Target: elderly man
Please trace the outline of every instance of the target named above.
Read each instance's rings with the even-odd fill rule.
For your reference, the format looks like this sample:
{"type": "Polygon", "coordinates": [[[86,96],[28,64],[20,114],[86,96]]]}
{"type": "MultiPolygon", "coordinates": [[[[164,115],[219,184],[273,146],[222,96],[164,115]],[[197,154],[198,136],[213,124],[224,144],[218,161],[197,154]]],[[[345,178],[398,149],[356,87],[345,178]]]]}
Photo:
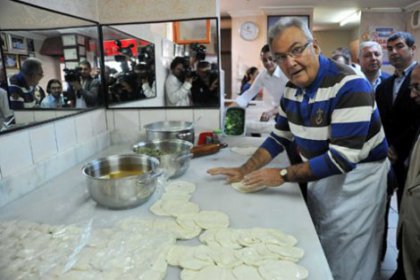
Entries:
{"type": "Polygon", "coordinates": [[[17,109],[30,108],[34,107],[41,102],[45,94],[42,88],[38,86],[39,81],[43,78],[43,70],[41,62],[38,59],[32,58],[25,60],[19,72],[11,77],[10,76],[9,95],[10,105],[10,109],[17,109]]]}
{"type": "Polygon", "coordinates": [[[383,57],[382,48],[377,42],[373,41],[365,41],[360,44],[359,49],[359,58],[358,56],[360,66],[362,71],[372,86],[375,91],[377,86],[385,79],[390,77],[390,74],[381,71],[382,61],[383,63],[383,57]]]}
{"type": "Polygon", "coordinates": [[[280,103],[275,129],[265,141],[246,163],[236,168],[215,168],[207,170],[211,175],[224,174],[229,182],[242,181],[245,190],[250,191],[279,186],[286,182],[309,182],[307,200],[309,209],[320,240],[335,279],[375,279],[379,265],[385,207],[386,181],[389,164],[387,160],[387,145],[376,107],[371,87],[365,78],[355,74],[353,69],[323,56],[306,23],[294,18],[290,18],[278,21],[269,31],[269,41],[273,57],[289,80],[280,103]],[[305,162],[284,168],[262,168],[287,147],[294,139],[305,162]]]}

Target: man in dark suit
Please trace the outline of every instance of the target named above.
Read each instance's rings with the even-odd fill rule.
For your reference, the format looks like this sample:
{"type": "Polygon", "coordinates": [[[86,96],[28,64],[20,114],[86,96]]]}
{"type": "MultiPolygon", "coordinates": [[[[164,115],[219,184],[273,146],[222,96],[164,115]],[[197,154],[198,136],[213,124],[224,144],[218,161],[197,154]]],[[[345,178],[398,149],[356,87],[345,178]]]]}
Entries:
{"type": "Polygon", "coordinates": [[[414,54],[416,49],[415,40],[412,34],[407,32],[396,32],[387,39],[387,46],[389,61],[395,68],[395,74],[381,83],[376,90],[376,99],[389,146],[388,157],[390,158],[397,182],[397,196],[398,206],[400,204],[407,173],[407,168],[405,164],[412,146],[419,123],[420,113],[420,107],[410,97],[410,88],[409,90],[411,70],[418,64],[414,59],[414,54]]]}

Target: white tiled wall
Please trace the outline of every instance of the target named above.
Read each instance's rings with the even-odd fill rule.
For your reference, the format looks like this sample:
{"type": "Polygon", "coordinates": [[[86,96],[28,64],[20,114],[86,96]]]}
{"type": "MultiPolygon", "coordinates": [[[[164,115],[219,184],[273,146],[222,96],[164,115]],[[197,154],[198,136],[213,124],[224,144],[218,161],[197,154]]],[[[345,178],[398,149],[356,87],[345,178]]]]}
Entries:
{"type": "Polygon", "coordinates": [[[104,109],[99,109],[64,119],[55,121],[2,135],[0,135],[0,206],[4,205],[24,195],[40,186],[47,181],[63,172],[110,145],[110,134],[107,127],[104,109]]]}
{"type": "Polygon", "coordinates": [[[149,109],[147,110],[109,110],[106,112],[107,116],[107,123],[109,128],[115,126],[111,134],[111,141],[113,144],[126,143],[133,144],[139,141],[144,140],[145,134],[144,126],[150,123],[169,120],[172,121],[176,120],[183,121],[194,122],[194,129],[196,134],[197,134],[203,131],[212,131],[220,128],[220,109],[195,109],[191,110],[183,109],[175,109],[157,110],[149,109]]]}
{"type": "Polygon", "coordinates": [[[145,139],[144,125],[154,122],[169,120],[177,120],[194,122],[195,133],[218,129],[220,125],[220,109],[201,109],[185,110],[181,109],[163,110],[158,109],[140,110],[111,110],[99,109],[70,117],[6,134],[0,135],[0,207],[14,200],[39,187],[47,181],[109,146],[111,143],[116,144],[126,143],[130,145],[145,139]]]}

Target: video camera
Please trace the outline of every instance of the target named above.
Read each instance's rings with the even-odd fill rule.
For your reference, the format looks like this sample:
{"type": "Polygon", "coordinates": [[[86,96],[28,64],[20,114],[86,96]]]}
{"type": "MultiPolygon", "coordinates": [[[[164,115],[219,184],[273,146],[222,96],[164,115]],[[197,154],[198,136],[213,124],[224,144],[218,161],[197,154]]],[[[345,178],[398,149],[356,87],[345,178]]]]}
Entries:
{"type": "Polygon", "coordinates": [[[206,46],[202,45],[199,45],[198,43],[194,43],[190,45],[191,53],[193,55],[196,57],[197,61],[200,61],[205,60],[206,56],[206,46]]]}
{"type": "Polygon", "coordinates": [[[69,69],[65,68],[63,71],[65,72],[64,78],[66,82],[71,82],[80,81],[81,75],[80,69],[81,68],[77,67],[74,69],[69,69]]]}

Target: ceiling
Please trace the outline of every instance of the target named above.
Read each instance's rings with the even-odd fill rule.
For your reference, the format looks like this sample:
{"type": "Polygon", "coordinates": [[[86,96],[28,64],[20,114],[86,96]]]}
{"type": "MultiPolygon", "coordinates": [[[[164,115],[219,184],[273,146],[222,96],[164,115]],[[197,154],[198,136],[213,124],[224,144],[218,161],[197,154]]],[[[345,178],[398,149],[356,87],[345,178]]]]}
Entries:
{"type": "Polygon", "coordinates": [[[342,19],[350,16],[360,10],[365,11],[369,10],[373,12],[399,12],[408,11],[420,6],[420,1],[410,0],[220,0],[221,17],[249,16],[266,14],[267,15],[282,15],[286,9],[290,11],[298,11],[304,9],[313,8],[313,28],[315,31],[324,30],[337,30],[354,28],[360,24],[360,16],[353,19],[346,25],[340,27],[339,23],[342,19]]]}

